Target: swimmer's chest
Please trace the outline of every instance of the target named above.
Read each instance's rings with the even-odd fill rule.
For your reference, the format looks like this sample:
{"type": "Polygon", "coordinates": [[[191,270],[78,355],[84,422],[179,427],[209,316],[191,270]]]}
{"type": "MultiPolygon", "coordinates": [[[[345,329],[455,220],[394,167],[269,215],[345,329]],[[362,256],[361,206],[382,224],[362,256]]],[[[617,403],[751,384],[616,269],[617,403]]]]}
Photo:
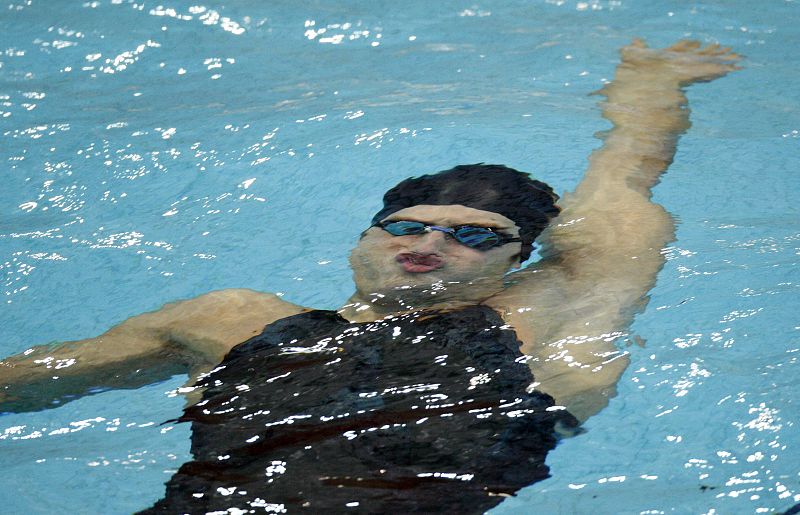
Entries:
{"type": "Polygon", "coordinates": [[[515,334],[494,311],[483,306],[463,311],[392,318],[375,323],[349,323],[334,312],[319,311],[300,314],[271,324],[262,334],[234,348],[217,369],[204,379],[204,400],[187,420],[195,420],[199,408],[206,415],[227,420],[226,431],[239,427],[246,433],[252,423],[263,424],[265,416],[271,424],[301,416],[325,421],[349,413],[391,413],[405,421],[400,413],[419,418],[419,410],[433,410],[432,415],[464,411],[493,409],[510,402],[547,403],[546,399],[526,391],[534,379],[515,334]]]}
{"type": "Polygon", "coordinates": [[[273,370],[276,374],[282,370],[305,368],[307,373],[331,375],[353,374],[364,369],[399,376],[427,376],[426,367],[461,367],[467,369],[494,369],[521,362],[520,343],[514,330],[493,310],[484,306],[475,306],[458,311],[441,313],[423,312],[407,314],[367,323],[351,323],[331,311],[314,311],[285,318],[269,325],[261,334],[235,347],[222,363],[227,369],[235,369],[240,374],[248,370],[261,374],[266,370],[273,370]]]}

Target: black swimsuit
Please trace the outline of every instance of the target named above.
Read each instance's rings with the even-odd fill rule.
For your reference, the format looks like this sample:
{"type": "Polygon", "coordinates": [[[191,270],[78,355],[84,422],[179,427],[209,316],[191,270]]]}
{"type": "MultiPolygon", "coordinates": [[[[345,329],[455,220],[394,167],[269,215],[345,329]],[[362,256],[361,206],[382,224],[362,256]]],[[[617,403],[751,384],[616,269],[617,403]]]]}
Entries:
{"type": "Polygon", "coordinates": [[[313,311],[282,319],[266,327],[262,334],[235,347],[216,370],[198,383],[206,388],[202,402],[187,409],[181,421],[192,421],[192,461],[183,465],[167,484],[166,496],[146,512],[199,513],[236,509],[257,513],[277,511],[400,513],[415,512],[482,513],[522,487],[549,476],[544,456],[557,444],[553,426],[558,420],[574,423],[572,416],[554,406],[551,396],[527,389],[534,379],[519,350],[520,342],[493,309],[477,306],[454,312],[410,314],[368,323],[350,323],[332,311],[313,311]]]}

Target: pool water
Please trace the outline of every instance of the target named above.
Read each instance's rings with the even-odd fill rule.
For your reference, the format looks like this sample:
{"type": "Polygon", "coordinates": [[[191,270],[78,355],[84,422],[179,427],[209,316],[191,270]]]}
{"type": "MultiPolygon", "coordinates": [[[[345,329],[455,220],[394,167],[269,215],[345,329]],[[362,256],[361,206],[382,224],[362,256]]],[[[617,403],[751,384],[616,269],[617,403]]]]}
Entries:
{"type": "MultiPolygon", "coordinates": [[[[552,478],[528,487],[496,508],[498,513],[774,513],[800,502],[798,404],[798,300],[800,120],[798,1],[713,1],[551,0],[492,2],[232,2],[7,0],[0,8],[0,280],[0,355],[18,353],[36,344],[94,336],[132,315],[218,288],[243,287],[275,292],[296,303],[330,310],[342,304],[353,289],[346,257],[388,187],[408,176],[472,162],[501,163],[533,173],[562,193],[578,184],[590,152],[601,144],[594,134],[608,128],[591,93],[611,78],[620,47],[639,35],[658,47],[686,37],[729,45],[746,56],[742,70],[718,81],[693,86],[688,93],[693,126],[681,140],[676,158],[653,197],[677,219],[677,234],[646,310],[637,317],[624,342],[633,359],[609,407],[586,423],[586,433],[564,441],[548,457],[552,478]]],[[[135,390],[108,391],[41,412],[0,415],[0,486],[4,513],[127,513],[149,506],[163,495],[163,484],[189,456],[188,425],[162,424],[180,413],[183,376],[135,390]]]]}

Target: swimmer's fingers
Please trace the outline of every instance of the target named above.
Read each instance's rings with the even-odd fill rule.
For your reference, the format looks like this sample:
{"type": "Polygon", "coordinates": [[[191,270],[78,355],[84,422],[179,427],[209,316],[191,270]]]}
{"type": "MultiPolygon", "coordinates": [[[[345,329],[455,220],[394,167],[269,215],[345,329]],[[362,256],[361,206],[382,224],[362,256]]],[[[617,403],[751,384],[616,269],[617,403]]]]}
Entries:
{"type": "MultiPolygon", "coordinates": [[[[689,58],[696,56],[702,59],[710,59],[718,61],[736,61],[741,60],[742,56],[733,52],[731,47],[724,47],[717,43],[712,43],[704,47],[700,46],[699,42],[694,42],[698,45],[684,46],[681,50],[677,50],[681,56],[689,58]]],[[[671,46],[668,50],[676,51],[671,46]]]]}
{"type": "Polygon", "coordinates": [[[665,54],[674,53],[678,56],[686,56],[684,57],[697,56],[712,57],[724,60],[738,60],[742,57],[731,51],[731,47],[723,47],[718,43],[712,43],[703,47],[699,41],[693,40],[681,40],[673,45],[662,50],[665,54]]]}
{"type": "Polygon", "coordinates": [[[620,49],[621,61],[627,65],[631,65],[638,66],[658,58],[658,50],[649,48],[644,40],[640,38],[634,38],[631,43],[625,46],[620,49]]]}
{"type": "Polygon", "coordinates": [[[721,50],[721,46],[717,43],[712,43],[703,48],[698,51],[699,54],[708,55],[715,55],[721,50]]]}
{"type": "Polygon", "coordinates": [[[742,56],[733,52],[730,47],[724,47],[717,43],[711,43],[704,46],[697,40],[681,40],[668,47],[660,49],[647,47],[643,40],[635,39],[632,43],[622,48],[622,64],[621,69],[643,74],[657,80],[674,81],[683,86],[698,82],[706,82],[723,76],[741,68],[735,64],[741,60],[742,56]]]}
{"type": "Polygon", "coordinates": [[[725,47],[726,49],[726,53],[721,53],[717,55],[718,58],[723,60],[730,61],[738,61],[744,58],[744,56],[740,54],[734,53],[736,52],[731,52],[729,47],[725,47]]]}
{"type": "Polygon", "coordinates": [[[640,38],[634,38],[630,44],[626,47],[624,48],[647,48],[647,45],[644,39],[640,38]]]}
{"type": "Polygon", "coordinates": [[[665,51],[684,52],[691,51],[696,49],[702,46],[700,42],[696,40],[681,40],[664,50],[667,50],[665,51]]]}
{"type": "Polygon", "coordinates": [[[699,59],[697,60],[709,63],[715,63],[729,71],[741,69],[741,67],[735,64],[743,58],[743,56],[732,51],[731,47],[723,47],[715,43],[703,48],[696,53],[699,59]]]}
{"type": "Polygon", "coordinates": [[[742,58],[739,55],[732,52],[730,47],[723,47],[716,43],[712,43],[701,49],[696,52],[697,54],[710,57],[716,57],[727,60],[733,60],[742,58]]]}
{"type": "Polygon", "coordinates": [[[731,47],[724,47],[717,43],[710,43],[704,47],[700,41],[694,40],[681,40],[670,46],[660,49],[647,47],[646,43],[641,38],[636,38],[630,44],[622,48],[623,52],[627,51],[639,57],[646,57],[650,59],[670,59],[695,56],[715,57],[726,60],[736,60],[741,59],[741,56],[731,51],[731,47]]]}
{"type": "Polygon", "coordinates": [[[732,51],[731,47],[723,47],[716,43],[712,43],[697,51],[696,54],[717,59],[717,60],[728,61],[737,61],[742,59],[742,56],[732,51]]]}

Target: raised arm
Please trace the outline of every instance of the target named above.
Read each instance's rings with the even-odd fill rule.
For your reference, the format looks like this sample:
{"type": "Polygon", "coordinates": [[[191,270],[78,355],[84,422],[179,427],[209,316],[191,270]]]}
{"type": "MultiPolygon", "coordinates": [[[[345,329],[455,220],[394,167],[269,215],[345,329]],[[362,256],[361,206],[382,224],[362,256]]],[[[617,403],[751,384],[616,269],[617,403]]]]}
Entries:
{"type": "Polygon", "coordinates": [[[574,192],[564,197],[558,222],[541,237],[543,261],[515,275],[514,285],[507,289],[499,303],[509,308],[509,321],[535,343],[525,351],[534,356],[532,367],[542,389],[573,410],[578,418],[585,418],[604,407],[628,361],[619,351],[613,341],[628,326],[634,313],[642,309],[664,260],[663,249],[674,236],[674,220],[663,208],[651,201],[651,190],[673,160],[679,137],[691,126],[684,88],[696,82],[710,81],[734,70],[738,56],[715,44],[702,48],[698,42],[682,41],[666,49],[650,49],[639,39],[621,50],[622,60],[611,83],[597,93],[605,97],[601,114],[614,125],[605,135],[603,146],[591,154],[586,175],[574,192]],[[532,308],[519,314],[517,308],[532,308]]]}
{"type": "Polygon", "coordinates": [[[601,114],[614,125],[606,134],[603,146],[590,155],[588,171],[574,192],[565,196],[557,225],[544,238],[543,254],[548,258],[542,265],[551,266],[549,260],[587,284],[591,279],[611,283],[616,290],[634,289],[638,297],[649,289],[663,261],[661,250],[673,237],[674,224],[670,216],[659,206],[651,201],[651,189],[672,162],[679,137],[690,127],[688,103],[683,89],[693,83],[710,81],[732,71],[738,56],[715,44],[702,48],[696,41],[682,41],[666,49],[650,49],[639,39],[621,50],[622,59],[612,82],[596,93],[606,97],[601,114]]]}
{"type": "Polygon", "coordinates": [[[0,411],[29,411],[54,407],[77,397],[112,388],[134,388],[164,379],[178,373],[196,374],[215,366],[232,347],[258,333],[271,321],[300,312],[302,308],[283,301],[273,295],[247,290],[224,290],[203,295],[193,299],[169,304],[157,311],[133,317],[95,338],[50,345],[38,346],[0,361],[0,411]]]}

